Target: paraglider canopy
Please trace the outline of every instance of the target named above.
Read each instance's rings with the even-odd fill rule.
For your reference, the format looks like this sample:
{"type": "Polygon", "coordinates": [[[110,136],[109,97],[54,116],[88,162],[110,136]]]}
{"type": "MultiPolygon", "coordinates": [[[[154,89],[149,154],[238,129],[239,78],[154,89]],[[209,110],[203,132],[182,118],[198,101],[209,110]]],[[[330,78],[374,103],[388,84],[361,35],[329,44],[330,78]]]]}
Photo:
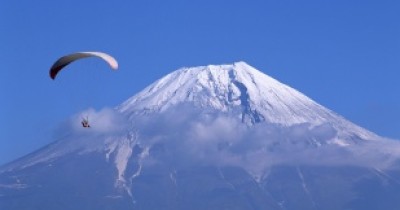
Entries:
{"type": "Polygon", "coordinates": [[[52,66],[50,69],[49,74],[52,79],[55,79],[58,73],[66,66],[75,61],[83,58],[94,57],[98,57],[102,59],[108,63],[113,70],[119,69],[118,68],[118,62],[111,56],[105,53],[101,52],[77,52],[62,57],[57,60],[52,66]]]}

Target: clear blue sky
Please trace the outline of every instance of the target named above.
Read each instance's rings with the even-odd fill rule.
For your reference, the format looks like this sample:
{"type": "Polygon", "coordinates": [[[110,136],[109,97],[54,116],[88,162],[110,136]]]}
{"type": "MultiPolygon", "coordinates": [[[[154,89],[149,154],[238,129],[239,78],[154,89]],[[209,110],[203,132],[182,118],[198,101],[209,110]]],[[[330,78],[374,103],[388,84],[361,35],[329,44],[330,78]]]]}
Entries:
{"type": "Polygon", "coordinates": [[[380,135],[400,139],[400,0],[260,0],[227,1],[217,0],[136,0],[71,0],[67,1],[47,0],[38,1],[26,0],[1,0],[0,8],[0,164],[6,163],[41,147],[54,140],[54,132],[64,120],[81,110],[90,106],[99,109],[103,107],[114,107],[162,76],[180,67],[213,64],[220,64],[244,61],[273,77],[297,89],[323,105],[352,121],[380,135]],[[113,72],[103,63],[94,59],[73,64],[60,80],[53,81],[48,78],[48,69],[59,56],[76,51],[104,51],[116,57],[120,64],[119,72],[113,72]]]}

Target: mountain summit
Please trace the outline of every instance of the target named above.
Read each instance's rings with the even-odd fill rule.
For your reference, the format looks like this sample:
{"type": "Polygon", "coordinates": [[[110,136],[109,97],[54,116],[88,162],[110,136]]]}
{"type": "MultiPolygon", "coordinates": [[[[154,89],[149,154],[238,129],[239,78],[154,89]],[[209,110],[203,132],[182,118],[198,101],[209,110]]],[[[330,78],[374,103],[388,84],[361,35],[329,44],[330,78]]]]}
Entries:
{"type": "Polygon", "coordinates": [[[121,112],[129,112],[134,113],[142,111],[151,112],[161,112],[175,105],[183,103],[190,103],[198,108],[210,110],[216,110],[224,112],[239,112],[243,122],[253,123],[252,124],[263,121],[288,125],[305,122],[318,124],[327,120],[333,114],[299,92],[262,73],[244,62],[238,62],[231,65],[212,65],[180,69],[162,78],[122,104],[119,108],[121,112]]]}
{"type": "MultiPolygon", "coordinates": [[[[148,113],[159,113],[181,104],[189,104],[198,109],[211,112],[215,111],[225,113],[236,115],[246,124],[253,124],[262,122],[273,123],[288,126],[304,123],[310,124],[310,126],[316,126],[324,124],[330,124],[340,133],[339,136],[345,138],[370,140],[379,138],[378,136],[348,121],[294,89],[282,83],[263,73],[244,62],[238,62],[228,65],[213,65],[187,68],[183,68],[173,72],[155,82],[136,95],[130,98],[117,108],[119,111],[127,115],[134,115],[148,113]]],[[[336,139],[337,143],[349,144],[342,139],[336,139]]]]}
{"type": "Polygon", "coordinates": [[[158,80],[114,109],[105,109],[97,111],[91,109],[72,117],[58,132],[56,141],[24,157],[0,167],[0,209],[14,210],[35,209],[47,210],[88,209],[106,210],[111,209],[127,210],[134,209],[272,209],[276,210],[315,209],[351,209],[360,210],[379,209],[396,210],[400,204],[400,172],[399,143],[378,136],[350,122],[290,87],[268,76],[242,61],[229,65],[213,65],[179,69],[158,80]],[[90,115],[91,128],[82,128],[79,122],[82,115],[90,115]]]}

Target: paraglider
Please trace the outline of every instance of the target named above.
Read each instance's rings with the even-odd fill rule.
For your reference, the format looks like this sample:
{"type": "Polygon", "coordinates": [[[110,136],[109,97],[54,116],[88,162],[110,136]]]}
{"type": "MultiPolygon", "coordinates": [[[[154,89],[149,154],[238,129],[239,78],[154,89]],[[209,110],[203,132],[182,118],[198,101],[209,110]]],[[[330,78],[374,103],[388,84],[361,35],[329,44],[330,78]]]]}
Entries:
{"type": "Polygon", "coordinates": [[[82,127],[86,128],[90,128],[90,123],[89,125],[88,117],[84,118],[82,118],[81,125],[82,123],[82,127]]]}
{"type": "MultiPolygon", "coordinates": [[[[57,76],[60,71],[64,69],[64,67],[77,60],[90,57],[97,57],[102,59],[109,64],[109,65],[113,70],[117,70],[118,68],[118,63],[115,58],[105,53],[101,52],[78,52],[60,57],[52,66],[50,69],[49,74],[50,78],[54,80],[57,76]]],[[[88,117],[84,118],[83,117],[81,123],[83,128],[90,128],[88,117]]]]}
{"type": "Polygon", "coordinates": [[[118,68],[118,64],[116,60],[111,56],[105,53],[101,52],[77,52],[62,57],[57,60],[52,66],[50,69],[49,73],[50,77],[54,80],[60,71],[66,66],[75,61],[83,58],[94,57],[98,57],[106,61],[113,70],[117,70],[118,68]]]}

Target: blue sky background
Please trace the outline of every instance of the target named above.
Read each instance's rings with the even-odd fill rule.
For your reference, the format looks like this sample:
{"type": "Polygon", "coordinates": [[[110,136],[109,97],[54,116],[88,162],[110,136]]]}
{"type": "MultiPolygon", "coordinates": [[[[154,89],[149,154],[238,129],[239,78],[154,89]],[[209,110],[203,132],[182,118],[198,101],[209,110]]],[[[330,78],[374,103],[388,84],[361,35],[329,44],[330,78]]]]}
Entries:
{"type": "Polygon", "coordinates": [[[40,1],[22,0],[1,0],[0,8],[0,165],[8,162],[35,150],[54,140],[54,133],[62,122],[74,114],[89,107],[99,108],[116,106],[157,79],[180,67],[213,64],[221,64],[243,61],[298,90],[330,109],[352,121],[382,136],[400,139],[400,2],[396,0],[260,0],[232,1],[212,0],[171,1],[155,0],[71,0],[67,1],[47,0],[40,1]],[[55,82],[48,77],[48,69],[59,56],[77,51],[103,51],[111,54],[120,62],[119,72],[112,72],[107,65],[95,58],[72,64],[55,82]]]}

